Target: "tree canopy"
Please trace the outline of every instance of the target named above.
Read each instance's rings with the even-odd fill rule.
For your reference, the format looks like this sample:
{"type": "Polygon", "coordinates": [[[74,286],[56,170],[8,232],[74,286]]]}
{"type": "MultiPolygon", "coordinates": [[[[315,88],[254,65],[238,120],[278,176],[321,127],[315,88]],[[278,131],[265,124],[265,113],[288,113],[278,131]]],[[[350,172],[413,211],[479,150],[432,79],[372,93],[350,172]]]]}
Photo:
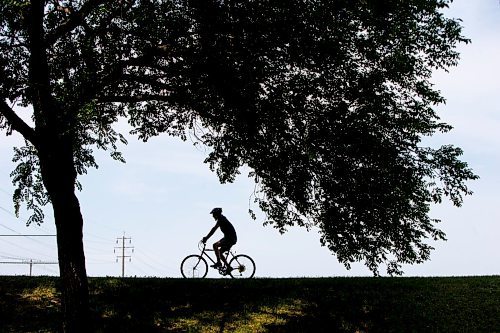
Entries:
{"type": "Polygon", "coordinates": [[[429,215],[430,206],[446,197],[459,207],[465,194],[471,194],[465,183],[477,177],[460,158],[461,149],[450,145],[434,148],[422,145],[422,137],[451,130],[450,126],[441,122],[435,107],[445,101],[430,81],[433,71],[458,65],[457,43],[469,41],[461,35],[460,22],[444,16],[449,0],[291,0],[287,1],[209,0],[121,0],[9,1],[0,3],[0,128],[21,133],[28,144],[16,150],[14,158],[20,164],[13,173],[16,206],[24,202],[35,212],[30,221],[39,223],[44,218],[40,207],[52,200],[39,158],[41,153],[70,145],[75,179],[95,164],[93,148],[109,149],[113,158],[123,160],[116,143],[126,139],[111,126],[122,116],[128,119],[138,137],[144,140],[163,133],[184,138],[189,131],[210,149],[206,161],[222,182],[232,181],[244,164],[250,167],[256,184],[255,204],[268,216],[266,222],[283,231],[292,226],[319,227],[322,242],[348,267],[351,262],[362,261],[376,274],[383,263],[390,274],[401,273],[401,263],[419,263],[429,258],[432,248],[427,239],[445,239],[444,234],[429,215]],[[20,118],[14,106],[33,106],[34,128],[20,118]]]}

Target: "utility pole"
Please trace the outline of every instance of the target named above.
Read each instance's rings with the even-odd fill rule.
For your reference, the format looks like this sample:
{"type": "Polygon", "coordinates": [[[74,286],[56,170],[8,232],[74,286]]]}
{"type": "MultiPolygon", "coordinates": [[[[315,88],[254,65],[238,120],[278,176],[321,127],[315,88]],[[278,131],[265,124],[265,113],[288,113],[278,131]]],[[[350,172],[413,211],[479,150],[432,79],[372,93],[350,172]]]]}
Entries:
{"type": "Polygon", "coordinates": [[[121,255],[117,255],[117,257],[116,261],[118,262],[118,258],[121,258],[122,266],[122,277],[126,276],[125,275],[125,258],[129,258],[129,262],[131,261],[131,257],[130,255],[126,255],[126,250],[131,250],[132,254],[134,251],[134,247],[132,246],[125,246],[126,239],[127,240],[128,240],[130,245],[131,241],[131,237],[125,237],[125,231],[122,237],[118,237],[115,244],[119,244],[120,239],[121,241],[121,246],[117,247],[115,247],[114,252],[115,254],[117,249],[121,250],[121,255]]]}

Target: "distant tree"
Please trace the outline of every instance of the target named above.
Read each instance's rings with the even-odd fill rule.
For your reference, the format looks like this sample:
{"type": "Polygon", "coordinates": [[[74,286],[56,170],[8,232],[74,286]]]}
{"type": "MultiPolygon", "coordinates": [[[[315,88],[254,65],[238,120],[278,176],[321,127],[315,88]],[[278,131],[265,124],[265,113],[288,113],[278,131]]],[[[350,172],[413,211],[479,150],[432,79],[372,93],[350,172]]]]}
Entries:
{"type": "Polygon", "coordinates": [[[423,145],[420,138],[452,129],[440,121],[434,108],[445,100],[429,81],[434,70],[457,65],[456,43],[469,41],[462,36],[459,22],[442,15],[450,0],[292,0],[288,1],[208,0],[3,0],[0,5],[0,127],[8,134],[15,130],[25,138],[26,146],[15,148],[14,161],[19,164],[13,172],[15,210],[23,203],[34,212],[27,223],[43,222],[42,206],[50,202],[54,209],[66,331],[86,331],[88,323],[88,291],[82,240],[83,221],[75,189],[80,187],[77,177],[96,165],[93,148],[109,150],[114,159],[123,160],[116,143],[125,139],[111,127],[121,117],[126,117],[141,140],[164,133],[185,139],[189,131],[211,150],[206,161],[223,182],[233,181],[241,166],[248,165],[257,188],[255,202],[266,214],[268,222],[283,232],[290,226],[319,227],[322,242],[348,267],[351,262],[362,261],[376,274],[383,263],[391,274],[401,273],[401,263],[419,263],[429,258],[431,248],[426,239],[444,239],[444,233],[435,227],[438,221],[429,217],[429,207],[447,197],[458,207],[464,194],[470,194],[465,181],[477,178],[459,157],[463,151],[450,145],[434,149],[423,145]],[[18,106],[30,106],[33,114],[21,115],[18,106]]]}

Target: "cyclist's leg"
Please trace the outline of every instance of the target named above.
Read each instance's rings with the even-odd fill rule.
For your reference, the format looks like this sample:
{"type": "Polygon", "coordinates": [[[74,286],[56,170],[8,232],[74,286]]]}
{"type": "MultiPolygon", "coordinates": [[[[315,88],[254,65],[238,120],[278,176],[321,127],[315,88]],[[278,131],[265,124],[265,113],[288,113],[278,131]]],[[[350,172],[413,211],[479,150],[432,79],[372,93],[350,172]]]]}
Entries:
{"type": "Polygon", "coordinates": [[[215,264],[211,266],[215,268],[221,265],[221,250],[220,252],[221,245],[223,242],[224,238],[213,244],[213,249],[215,253],[217,260],[215,264]]]}
{"type": "Polygon", "coordinates": [[[229,251],[230,249],[236,242],[230,239],[224,238],[220,241],[220,255],[221,259],[226,267],[229,267],[229,265],[226,258],[228,256],[223,255],[224,253],[229,251]]]}

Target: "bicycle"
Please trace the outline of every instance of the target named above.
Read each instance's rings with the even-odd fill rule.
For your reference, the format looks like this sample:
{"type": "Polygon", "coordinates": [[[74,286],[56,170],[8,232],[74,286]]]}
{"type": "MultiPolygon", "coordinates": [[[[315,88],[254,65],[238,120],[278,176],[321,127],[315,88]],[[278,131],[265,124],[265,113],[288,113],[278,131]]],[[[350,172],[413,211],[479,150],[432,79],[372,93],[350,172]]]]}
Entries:
{"type": "MultiPolygon", "coordinates": [[[[206,258],[214,264],[217,262],[207,253],[215,251],[212,249],[206,249],[206,244],[201,241],[198,245],[201,252],[199,255],[195,254],[189,255],[183,259],[180,267],[182,276],[185,278],[205,278],[208,272],[208,264],[206,258]]],[[[223,253],[229,265],[232,269],[228,271],[227,267],[221,266],[223,267],[216,268],[221,275],[225,276],[229,275],[233,278],[251,278],[255,275],[256,267],[254,260],[250,256],[243,254],[236,254],[230,250],[223,253]]]]}

